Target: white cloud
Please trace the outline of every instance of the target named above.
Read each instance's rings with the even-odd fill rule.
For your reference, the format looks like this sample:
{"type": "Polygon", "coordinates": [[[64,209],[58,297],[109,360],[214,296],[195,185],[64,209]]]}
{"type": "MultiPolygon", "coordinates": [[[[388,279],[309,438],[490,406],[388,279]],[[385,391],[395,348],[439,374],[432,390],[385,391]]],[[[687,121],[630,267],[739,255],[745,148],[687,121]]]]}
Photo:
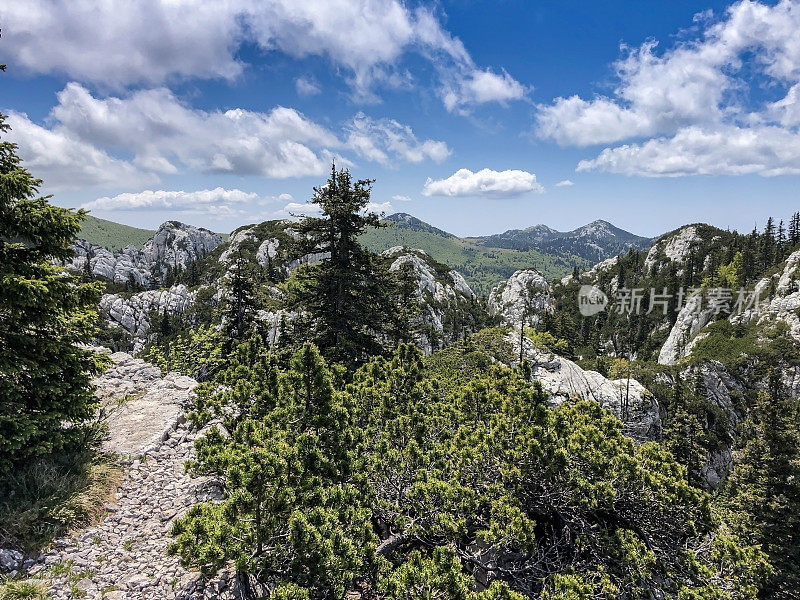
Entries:
{"type": "Polygon", "coordinates": [[[258,194],[245,192],[238,189],[229,190],[218,187],[211,190],[186,191],[156,190],[146,190],[135,193],[124,193],[111,197],[104,197],[85,203],[82,207],[88,210],[109,211],[161,210],[188,212],[199,214],[213,214],[228,215],[236,212],[232,205],[248,203],[258,200],[258,194]]]}
{"type": "Polygon", "coordinates": [[[621,174],[654,177],[673,177],[691,175],[730,175],[759,174],[765,176],[800,174],[800,135],[775,126],[742,128],[730,126],[712,129],[689,127],[680,130],[675,136],[655,138],[640,144],[631,144],[603,150],[596,159],[580,161],[577,171],[600,170],[621,174]]]}
{"type": "Polygon", "coordinates": [[[312,78],[302,77],[295,78],[295,87],[298,95],[307,97],[319,94],[322,90],[318,82],[312,78]]]}
{"type": "Polygon", "coordinates": [[[341,152],[354,152],[366,159],[386,164],[443,160],[451,152],[443,141],[418,140],[411,129],[393,120],[374,120],[360,114],[344,126],[342,136],[310,119],[295,109],[278,106],[267,112],[257,112],[240,109],[224,111],[204,111],[190,107],[165,88],[136,91],[124,97],[95,98],[83,85],[72,82],[58,93],[58,102],[47,120],[52,125],[49,129],[33,123],[23,115],[13,112],[11,138],[19,143],[21,155],[38,175],[54,186],[79,188],[86,185],[112,185],[119,187],[150,185],[158,181],[158,175],[189,171],[205,173],[224,173],[281,178],[325,175],[334,156],[341,165],[353,164],[341,152]]]}
{"type": "Polygon", "coordinates": [[[319,205],[312,203],[304,203],[290,202],[285,205],[283,209],[276,214],[282,216],[288,216],[315,215],[322,213],[319,205]]]}
{"type": "Polygon", "coordinates": [[[596,159],[581,161],[579,170],[598,169],[621,173],[669,176],[710,173],[719,174],[759,173],[765,175],[794,172],[800,165],[792,149],[797,146],[800,121],[800,35],[800,4],[795,0],[782,0],[773,6],[742,0],[728,8],[722,19],[714,21],[708,12],[695,18],[702,30],[695,40],[681,42],[659,54],[656,41],[649,41],[634,50],[624,48],[625,54],[615,65],[619,81],[611,96],[601,96],[588,100],[575,96],[555,99],[551,105],[538,105],[537,134],[560,144],[583,146],[613,143],[631,139],[635,142],[604,150],[596,159]],[[758,103],[763,93],[750,93],[756,88],[786,91],[784,100],[758,103]]]}
{"type": "Polygon", "coordinates": [[[401,202],[409,202],[412,200],[409,196],[401,195],[394,195],[393,197],[392,195],[392,200],[398,201],[401,202]]]}
{"type": "Polygon", "coordinates": [[[545,189],[536,180],[535,174],[520,170],[513,170],[495,171],[486,168],[476,172],[465,169],[461,169],[446,179],[438,180],[427,179],[422,191],[424,196],[479,196],[505,198],[518,196],[530,192],[542,193],[545,189]]]}
{"type": "Polygon", "coordinates": [[[449,112],[467,113],[470,106],[492,102],[503,104],[513,100],[523,100],[528,90],[504,71],[500,75],[488,70],[474,69],[461,76],[454,82],[444,87],[442,91],[442,101],[449,112]]]}
{"type": "Polygon", "coordinates": [[[46,128],[34,123],[25,114],[9,111],[7,123],[12,127],[7,137],[19,145],[19,154],[23,160],[23,165],[37,177],[43,179],[47,189],[52,191],[109,185],[130,186],[156,183],[158,178],[152,174],[144,172],[129,162],[115,158],[90,143],[84,142],[64,127],[46,128]]]}
{"type": "Polygon", "coordinates": [[[430,140],[419,141],[413,132],[411,128],[391,119],[372,119],[360,112],[349,124],[346,142],[347,146],[366,159],[386,165],[394,163],[399,160],[412,163],[419,163],[429,159],[440,163],[452,153],[445,142],[430,140]]]}
{"type": "MultiPolygon", "coordinates": [[[[432,11],[425,7],[409,8],[400,0],[226,0],[222,2],[200,2],[192,0],[81,0],[30,0],[26,2],[5,2],[0,5],[0,17],[6,37],[7,61],[34,73],[55,73],[117,89],[136,84],[159,85],[176,78],[237,78],[246,66],[236,56],[242,43],[254,43],[265,51],[278,51],[294,58],[323,57],[341,69],[357,97],[374,100],[375,85],[406,85],[410,76],[399,66],[403,56],[412,51],[428,59],[442,79],[464,79],[462,101],[476,103],[516,99],[519,84],[505,72],[499,75],[476,68],[461,41],[445,31],[432,11]]],[[[314,82],[298,80],[298,92],[314,92],[314,82]]]]}
{"type": "Polygon", "coordinates": [[[555,184],[555,187],[569,187],[575,185],[573,184],[575,183],[568,179],[565,179],[555,184]]]}
{"type": "Polygon", "coordinates": [[[18,65],[32,72],[65,74],[72,78],[117,87],[135,83],[160,83],[172,77],[235,78],[242,72],[242,64],[235,59],[235,50],[242,37],[242,24],[236,21],[235,2],[208,2],[141,0],[135,2],[117,1],[28,0],[24,2],[3,2],[0,8],[0,21],[3,25],[4,52],[10,65],[18,65]]]}
{"type": "Polygon", "coordinates": [[[64,128],[86,143],[131,153],[135,164],[167,173],[175,171],[177,162],[194,171],[258,175],[275,178],[283,178],[325,174],[330,157],[327,148],[339,146],[337,136],[293,109],[279,106],[266,113],[236,109],[225,111],[205,111],[194,109],[184,104],[165,88],[137,91],[126,97],[95,98],[81,85],[71,82],[58,95],[59,104],[52,110],[52,116],[64,128]]]}
{"type": "Polygon", "coordinates": [[[368,203],[366,208],[366,212],[379,214],[384,213],[390,213],[393,209],[392,204],[388,201],[381,203],[376,203],[372,202],[368,203]]]}

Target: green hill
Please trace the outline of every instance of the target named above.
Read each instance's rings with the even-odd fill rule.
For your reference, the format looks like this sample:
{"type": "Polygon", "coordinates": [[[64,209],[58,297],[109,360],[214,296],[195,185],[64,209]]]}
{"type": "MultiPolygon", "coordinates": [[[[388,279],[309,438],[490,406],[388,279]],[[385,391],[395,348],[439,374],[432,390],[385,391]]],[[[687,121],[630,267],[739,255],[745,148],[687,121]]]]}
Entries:
{"type": "Polygon", "coordinates": [[[446,264],[459,271],[477,294],[487,295],[493,286],[507,279],[517,270],[535,268],[544,274],[548,279],[559,278],[572,272],[573,266],[587,266],[587,261],[572,255],[553,256],[534,250],[520,250],[486,247],[435,228],[424,222],[401,213],[386,218],[387,228],[372,229],[364,233],[360,241],[373,252],[380,252],[394,246],[406,246],[423,249],[435,260],[446,264]]]}
{"type": "Polygon", "coordinates": [[[119,250],[129,245],[133,245],[139,248],[150,238],[154,235],[156,231],[137,228],[90,216],[88,216],[83,223],[79,237],[97,245],[105,247],[113,251],[119,250]]]}

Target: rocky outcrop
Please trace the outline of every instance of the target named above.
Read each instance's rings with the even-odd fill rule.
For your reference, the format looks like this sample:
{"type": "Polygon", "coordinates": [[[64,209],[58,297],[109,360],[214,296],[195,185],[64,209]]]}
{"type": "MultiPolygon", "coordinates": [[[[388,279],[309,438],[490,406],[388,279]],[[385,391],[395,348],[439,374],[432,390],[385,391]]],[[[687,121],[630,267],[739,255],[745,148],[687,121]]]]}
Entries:
{"type": "Polygon", "coordinates": [[[488,301],[489,313],[494,316],[499,316],[503,324],[519,329],[524,319],[526,325],[536,327],[540,324],[543,314],[554,311],[554,306],[549,284],[543,275],[535,270],[518,270],[507,281],[496,286],[491,291],[488,301]]]}
{"type": "Polygon", "coordinates": [[[147,241],[140,251],[131,245],[116,254],[107,249],[79,239],[73,246],[75,257],[64,266],[73,271],[89,273],[93,276],[107,279],[119,284],[132,284],[138,287],[156,287],[162,284],[170,270],[176,271],[185,269],[193,262],[201,258],[223,243],[222,239],[211,231],[174,221],[167,221],[160,226],[154,237],[147,241]]]}
{"type": "Polygon", "coordinates": [[[692,248],[702,240],[695,226],[686,226],[673,235],[663,238],[653,245],[649,251],[645,261],[645,266],[650,269],[657,263],[660,256],[663,255],[670,261],[677,262],[683,262],[687,259],[691,252],[692,248]]]}
{"type": "Polygon", "coordinates": [[[702,309],[703,297],[699,294],[694,294],[687,299],[686,303],[679,313],[677,319],[659,353],[658,362],[665,365],[671,365],[687,355],[691,348],[691,343],[700,330],[713,320],[715,310],[708,308],[702,309]]]}
{"type": "Polygon", "coordinates": [[[150,319],[153,314],[159,314],[182,315],[193,306],[198,291],[190,291],[185,285],[181,284],[168,289],[158,290],[151,290],[128,296],[116,294],[107,294],[102,297],[99,307],[110,327],[120,327],[134,337],[134,344],[133,351],[138,352],[146,345],[152,325],[150,319]]]}
{"type": "Polygon", "coordinates": [[[223,243],[222,237],[206,229],[184,224],[176,221],[168,221],[161,225],[155,235],[143,245],[142,252],[146,263],[150,265],[159,281],[163,281],[169,270],[179,271],[184,269],[191,263],[201,258],[212,251],[223,243]]]}
{"type": "MultiPolygon", "coordinates": [[[[657,440],[661,438],[662,428],[658,403],[654,397],[643,385],[633,378],[627,379],[609,380],[597,371],[585,370],[571,361],[536,347],[531,340],[523,338],[522,357],[531,365],[531,379],[541,382],[542,387],[549,396],[548,401],[552,406],[556,406],[570,399],[594,400],[614,413],[624,424],[626,434],[638,441],[657,440]]],[[[513,347],[515,358],[520,356],[520,335],[512,333],[505,338],[513,347]]]]}
{"type": "Polygon", "coordinates": [[[142,253],[133,246],[128,246],[116,254],[105,248],[88,242],[84,240],[78,240],[72,245],[75,255],[71,261],[65,264],[69,270],[107,279],[118,284],[132,284],[138,287],[149,287],[153,284],[154,280],[150,267],[144,260],[142,253]]]}
{"type": "Polygon", "coordinates": [[[447,320],[447,316],[453,316],[459,321],[459,315],[476,301],[476,296],[459,272],[452,270],[444,271],[444,265],[438,265],[422,250],[398,246],[387,249],[380,255],[390,261],[389,271],[409,270],[417,281],[415,297],[421,308],[423,314],[411,325],[416,331],[416,340],[421,349],[428,354],[452,341],[460,335],[447,320]]]}

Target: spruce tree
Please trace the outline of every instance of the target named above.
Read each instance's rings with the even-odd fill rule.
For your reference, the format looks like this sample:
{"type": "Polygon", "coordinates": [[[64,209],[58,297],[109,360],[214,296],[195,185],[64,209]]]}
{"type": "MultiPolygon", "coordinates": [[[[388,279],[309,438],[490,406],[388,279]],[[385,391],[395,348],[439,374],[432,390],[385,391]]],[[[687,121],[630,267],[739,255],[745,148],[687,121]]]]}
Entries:
{"type": "Polygon", "coordinates": [[[367,212],[373,180],[360,180],[353,182],[348,170],[336,170],[334,166],[327,184],[314,190],[313,203],[318,205],[322,212],[322,217],[306,217],[299,225],[300,238],[298,245],[302,254],[322,254],[326,256],[320,263],[301,272],[296,301],[299,308],[309,314],[309,324],[306,334],[307,339],[314,342],[329,360],[353,366],[364,362],[370,357],[383,352],[383,342],[391,333],[395,283],[387,271],[378,264],[376,257],[361,245],[358,239],[367,227],[377,227],[381,225],[377,214],[367,212]]]}
{"type": "Polygon", "coordinates": [[[734,469],[723,490],[722,497],[731,515],[729,520],[737,533],[750,542],[760,544],[769,556],[775,568],[775,572],[767,587],[767,598],[793,598],[800,587],[800,405],[797,399],[789,397],[778,388],[770,392],[761,391],[755,406],[742,428],[739,448],[734,455],[734,469]]]}
{"type": "MultiPolygon", "coordinates": [[[[71,244],[80,230],[85,211],[76,212],[51,205],[46,197],[37,196],[41,182],[23,168],[14,143],[4,140],[0,144],[0,471],[8,469],[18,460],[62,450],[84,441],[97,406],[90,380],[102,363],[100,356],[80,346],[92,340],[97,318],[95,307],[101,295],[101,286],[70,275],[54,263],[70,259],[73,255],[71,244]]],[[[0,135],[9,132],[4,116],[0,114],[0,135]]]]}

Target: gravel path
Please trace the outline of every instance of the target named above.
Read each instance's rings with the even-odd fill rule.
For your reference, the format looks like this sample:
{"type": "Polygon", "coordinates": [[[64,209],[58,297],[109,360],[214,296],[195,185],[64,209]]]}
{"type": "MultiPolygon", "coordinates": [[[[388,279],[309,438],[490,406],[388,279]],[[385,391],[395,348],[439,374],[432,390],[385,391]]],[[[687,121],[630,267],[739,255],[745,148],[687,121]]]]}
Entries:
{"type": "Polygon", "coordinates": [[[149,364],[122,353],[110,355],[116,364],[97,381],[98,394],[108,407],[120,407],[109,418],[110,437],[105,444],[106,449],[118,453],[127,466],[124,480],[115,495],[115,501],[106,504],[107,516],[97,525],[57,540],[50,551],[28,566],[30,574],[50,581],[50,593],[53,598],[104,598],[108,600],[234,598],[227,584],[229,574],[209,582],[179,566],[177,559],[166,556],[171,524],[194,503],[218,497],[220,491],[213,481],[189,477],[184,471],[184,464],[193,454],[193,442],[197,432],[183,419],[183,410],[197,382],[188,378],[171,374],[164,378],[149,364]],[[118,401],[124,397],[129,399],[120,406],[118,401]]]}

